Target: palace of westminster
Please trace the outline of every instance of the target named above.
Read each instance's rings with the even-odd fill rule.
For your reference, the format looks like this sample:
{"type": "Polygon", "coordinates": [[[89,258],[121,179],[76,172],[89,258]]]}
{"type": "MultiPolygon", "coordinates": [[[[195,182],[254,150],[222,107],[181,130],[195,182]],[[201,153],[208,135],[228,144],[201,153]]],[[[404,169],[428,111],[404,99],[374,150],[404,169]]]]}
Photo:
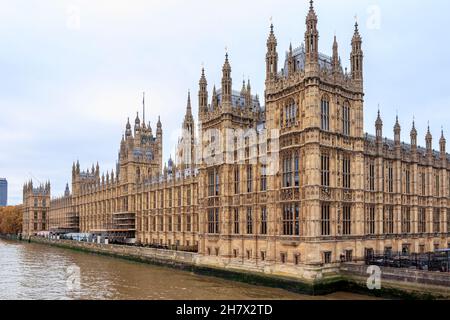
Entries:
{"type": "Polygon", "coordinates": [[[289,47],[283,67],[279,68],[277,41],[272,24],[267,42],[265,94],[265,106],[260,105],[258,96],[252,95],[250,83],[244,83],[240,92],[232,89],[231,68],[227,53],[223,69],[221,89],[214,88],[210,99],[204,69],[199,82],[198,101],[198,128],[195,124],[189,95],[175,162],[171,160],[163,167],[163,134],[161,120],[157,122],[156,132],[137,116],[133,128],[129,121],[121,141],[116,169],[101,175],[98,164],[88,171],[81,171],[79,162],[73,163],[71,192],[68,185],[63,197],[50,199],[50,182],[36,188],[30,180],[23,188],[23,234],[27,236],[43,231],[59,233],[86,233],[106,236],[110,239],[133,239],[138,244],[153,246],[160,245],[181,248],[195,248],[203,264],[230,266],[239,269],[295,275],[307,278],[311,270],[332,268],[341,262],[363,257],[369,252],[396,251],[423,253],[450,246],[450,157],[446,152],[446,141],[442,133],[439,152],[432,150],[432,138],[429,129],[425,137],[425,148],[418,146],[418,135],[413,122],[410,134],[410,144],[401,143],[398,119],[393,129],[394,140],[383,138],[383,123],[379,112],[375,125],[375,136],[365,134],[363,126],[364,102],[362,39],[356,23],[351,44],[351,71],[343,70],[335,36],[331,57],[318,53],[318,20],[312,2],[306,19],[305,43],[297,48],[289,47]]]}

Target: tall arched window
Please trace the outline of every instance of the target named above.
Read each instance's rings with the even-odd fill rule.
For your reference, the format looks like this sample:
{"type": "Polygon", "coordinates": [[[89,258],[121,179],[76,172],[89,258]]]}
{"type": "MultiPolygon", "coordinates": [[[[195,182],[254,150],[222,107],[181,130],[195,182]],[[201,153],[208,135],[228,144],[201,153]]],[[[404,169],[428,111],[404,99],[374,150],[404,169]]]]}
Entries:
{"type": "Polygon", "coordinates": [[[347,136],[350,135],[350,108],[348,103],[346,102],[343,107],[342,112],[343,112],[342,116],[342,120],[343,134],[347,136]]]}
{"type": "Polygon", "coordinates": [[[140,179],[140,168],[136,168],[136,181],[138,181],[139,183],[140,179]]]}
{"type": "Polygon", "coordinates": [[[328,97],[323,97],[321,101],[321,129],[325,131],[329,131],[329,101],[328,97]]]}
{"type": "Polygon", "coordinates": [[[286,126],[290,126],[294,124],[297,120],[298,107],[297,106],[294,100],[291,99],[286,105],[284,108],[284,125],[286,126]]]}

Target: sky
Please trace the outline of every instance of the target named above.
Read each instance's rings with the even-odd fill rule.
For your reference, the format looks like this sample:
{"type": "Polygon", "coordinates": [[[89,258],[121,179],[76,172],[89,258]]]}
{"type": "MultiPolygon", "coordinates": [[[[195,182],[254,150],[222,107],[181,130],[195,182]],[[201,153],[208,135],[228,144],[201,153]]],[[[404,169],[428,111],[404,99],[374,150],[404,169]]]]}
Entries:
{"type": "MultiPolygon", "coordinates": [[[[309,0],[128,0],[0,0],[0,176],[9,180],[9,204],[20,204],[22,200],[22,184],[32,178],[36,183],[51,180],[53,196],[63,195],[66,182],[70,183],[72,162],[78,159],[83,170],[98,161],[103,172],[115,168],[120,141],[128,116],[132,122],[142,107],[142,91],[146,92],[146,120],[150,120],[154,130],[159,115],[163,124],[165,161],[173,154],[185,110],[188,90],[192,92],[195,118],[197,113],[197,95],[201,66],[204,64],[210,91],[214,83],[219,86],[226,47],[230,57],[234,87],[239,91],[243,79],[250,79],[254,93],[258,93],[263,103],[264,90],[266,42],[271,18],[278,41],[278,53],[282,61],[291,41],[295,48],[303,43],[309,0]]],[[[450,2],[445,0],[424,1],[420,0],[315,0],[320,37],[318,46],[321,52],[331,55],[333,38],[336,33],[343,65],[349,68],[350,46],[356,16],[363,39],[365,90],[365,132],[374,133],[374,124],[379,104],[384,124],[384,136],[393,137],[392,129],[398,114],[402,130],[402,140],[408,142],[411,125],[414,116],[419,134],[419,142],[423,146],[428,121],[431,127],[434,147],[437,148],[442,127],[450,142],[450,87],[448,81],[450,70],[450,43],[448,39],[450,2]]]]}

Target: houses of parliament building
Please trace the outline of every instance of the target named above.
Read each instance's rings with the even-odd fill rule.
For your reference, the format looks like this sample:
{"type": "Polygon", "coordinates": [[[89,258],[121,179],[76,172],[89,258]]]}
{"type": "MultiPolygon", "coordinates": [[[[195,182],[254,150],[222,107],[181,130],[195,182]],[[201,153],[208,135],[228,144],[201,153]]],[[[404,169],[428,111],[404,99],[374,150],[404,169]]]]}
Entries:
{"type": "Polygon", "coordinates": [[[312,1],[307,15],[304,43],[297,48],[289,47],[283,64],[279,59],[275,32],[272,24],[267,41],[264,107],[252,92],[250,82],[243,83],[241,90],[233,90],[230,61],[227,53],[222,71],[221,87],[209,91],[205,70],[201,72],[198,95],[198,126],[194,123],[193,111],[189,94],[175,161],[171,159],[163,166],[163,133],[161,121],[157,122],[156,132],[137,115],[133,127],[128,119],[120,144],[117,167],[113,170],[101,174],[98,164],[83,172],[78,162],[73,164],[71,190],[67,187],[63,197],[50,200],[50,183],[36,188],[31,181],[24,185],[24,235],[32,235],[43,230],[62,233],[74,232],[106,235],[111,239],[134,239],[137,244],[185,247],[196,247],[200,263],[248,270],[293,275],[305,278],[334,267],[341,262],[361,258],[371,252],[396,251],[423,253],[450,246],[450,157],[446,152],[446,141],[442,133],[439,152],[433,150],[430,130],[425,134],[425,148],[419,146],[419,135],[412,122],[409,145],[400,140],[401,129],[397,118],[392,140],[383,137],[383,122],[379,111],[374,135],[364,133],[364,59],[361,34],[356,23],[351,44],[350,71],[342,67],[336,37],[331,45],[332,56],[319,53],[318,19],[312,1]]]}

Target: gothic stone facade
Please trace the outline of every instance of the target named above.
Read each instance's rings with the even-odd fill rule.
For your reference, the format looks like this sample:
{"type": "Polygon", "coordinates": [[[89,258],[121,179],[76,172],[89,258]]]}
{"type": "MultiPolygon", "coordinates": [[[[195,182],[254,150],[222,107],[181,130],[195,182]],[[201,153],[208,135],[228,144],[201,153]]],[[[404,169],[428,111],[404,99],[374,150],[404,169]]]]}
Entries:
{"type": "Polygon", "coordinates": [[[362,39],[356,23],[351,45],[350,72],[342,68],[336,37],[332,46],[332,57],[319,53],[318,19],[312,2],[306,20],[305,42],[297,49],[289,48],[282,69],[278,65],[277,42],[272,25],[267,42],[265,107],[261,107],[258,96],[252,95],[250,83],[244,83],[240,92],[232,89],[231,66],[227,54],[223,68],[222,86],[218,90],[214,87],[210,101],[204,69],[200,78],[198,95],[199,137],[195,137],[190,94],[175,163],[170,159],[167,167],[162,168],[162,129],[159,121],[156,138],[137,116],[133,136],[129,122],[121,144],[116,172],[100,177],[99,168],[81,172],[78,163],[73,166],[71,210],[79,216],[80,232],[109,232],[124,236],[135,236],[138,243],[189,246],[196,246],[201,256],[201,263],[297,276],[308,279],[317,278],[343,261],[361,258],[371,251],[429,252],[450,245],[450,158],[445,151],[446,141],[442,134],[439,152],[433,151],[430,131],[426,136],[426,148],[418,147],[416,130],[413,123],[410,144],[400,142],[400,125],[396,122],[393,141],[383,138],[383,124],[379,113],[375,126],[375,137],[364,133],[364,99],[362,39]]]}
{"type": "Polygon", "coordinates": [[[23,187],[23,203],[22,207],[23,213],[23,223],[22,232],[26,235],[36,234],[42,231],[47,231],[49,227],[50,192],[50,183],[48,182],[37,187],[33,187],[33,182],[29,180],[23,187]]]}

